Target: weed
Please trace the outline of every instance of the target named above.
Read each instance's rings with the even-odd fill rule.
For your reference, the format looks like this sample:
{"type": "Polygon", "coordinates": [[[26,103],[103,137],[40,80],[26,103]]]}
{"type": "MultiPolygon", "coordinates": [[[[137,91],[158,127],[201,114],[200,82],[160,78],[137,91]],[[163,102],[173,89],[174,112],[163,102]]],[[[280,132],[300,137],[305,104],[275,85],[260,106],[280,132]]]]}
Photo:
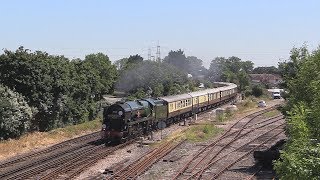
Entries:
{"type": "Polygon", "coordinates": [[[277,110],[273,110],[268,112],[264,113],[266,114],[261,115],[266,118],[269,118],[280,114],[281,113],[277,110]]]}
{"type": "Polygon", "coordinates": [[[224,114],[220,114],[216,116],[218,122],[222,122],[226,119],[225,118],[224,114]]]}
{"type": "Polygon", "coordinates": [[[197,125],[193,126],[184,132],[187,139],[191,141],[195,141],[199,142],[200,141],[204,141],[218,134],[218,133],[222,130],[218,128],[214,125],[212,124],[199,124],[201,125],[197,125]]]}

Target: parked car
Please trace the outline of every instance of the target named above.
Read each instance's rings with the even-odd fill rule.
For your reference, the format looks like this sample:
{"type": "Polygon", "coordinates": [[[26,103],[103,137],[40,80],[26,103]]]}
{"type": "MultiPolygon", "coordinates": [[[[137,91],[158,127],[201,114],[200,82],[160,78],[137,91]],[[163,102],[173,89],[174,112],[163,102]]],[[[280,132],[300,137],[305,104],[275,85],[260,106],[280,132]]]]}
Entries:
{"type": "Polygon", "coordinates": [[[280,91],[275,91],[272,93],[273,99],[281,99],[280,91]]]}
{"type": "Polygon", "coordinates": [[[262,100],[258,102],[258,107],[266,107],[267,105],[265,101],[262,100]]]}

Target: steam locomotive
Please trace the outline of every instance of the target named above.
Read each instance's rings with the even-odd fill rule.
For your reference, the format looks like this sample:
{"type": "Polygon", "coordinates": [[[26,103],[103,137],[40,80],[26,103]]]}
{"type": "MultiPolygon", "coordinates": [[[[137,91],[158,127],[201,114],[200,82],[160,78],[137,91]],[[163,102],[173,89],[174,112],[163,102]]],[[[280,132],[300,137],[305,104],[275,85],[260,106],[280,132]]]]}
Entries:
{"type": "Polygon", "coordinates": [[[237,92],[237,84],[220,82],[216,83],[221,87],[203,90],[194,92],[171,96],[156,98],[150,98],[124,102],[119,102],[112,105],[105,109],[103,115],[102,134],[102,138],[106,144],[113,142],[124,142],[129,139],[135,137],[149,133],[149,132],[158,128],[160,123],[164,123],[168,126],[181,120],[203,111],[213,108],[235,99],[237,92]]]}

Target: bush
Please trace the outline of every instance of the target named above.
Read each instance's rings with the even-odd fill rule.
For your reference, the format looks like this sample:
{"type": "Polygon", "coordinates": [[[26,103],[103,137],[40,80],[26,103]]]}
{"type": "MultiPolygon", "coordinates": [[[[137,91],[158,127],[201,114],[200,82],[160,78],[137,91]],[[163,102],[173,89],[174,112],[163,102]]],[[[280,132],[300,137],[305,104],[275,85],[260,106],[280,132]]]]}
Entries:
{"type": "Polygon", "coordinates": [[[258,97],[260,97],[263,93],[263,88],[262,87],[258,85],[254,85],[252,88],[252,92],[251,92],[253,96],[258,97]]]}
{"type": "Polygon", "coordinates": [[[30,129],[30,127],[32,116],[32,110],[25,100],[25,98],[21,95],[0,84],[0,139],[5,139],[18,137],[26,132],[30,129]]]}
{"type": "Polygon", "coordinates": [[[275,164],[275,168],[278,174],[283,179],[320,179],[320,175],[319,171],[320,167],[320,144],[315,144],[310,141],[310,131],[306,122],[310,113],[304,104],[300,104],[294,107],[292,111],[289,113],[289,117],[287,121],[287,132],[290,137],[286,145],[284,150],[281,155],[281,161],[277,161],[275,164]]]}
{"type": "Polygon", "coordinates": [[[275,164],[275,170],[281,179],[320,179],[320,96],[320,78],[319,74],[320,64],[320,48],[311,54],[309,54],[305,46],[299,49],[295,48],[291,51],[290,61],[288,62],[282,63],[282,72],[285,82],[285,87],[287,87],[288,103],[283,109],[287,111],[286,115],[287,127],[286,132],[289,139],[284,149],[281,154],[280,159],[275,164]]]}

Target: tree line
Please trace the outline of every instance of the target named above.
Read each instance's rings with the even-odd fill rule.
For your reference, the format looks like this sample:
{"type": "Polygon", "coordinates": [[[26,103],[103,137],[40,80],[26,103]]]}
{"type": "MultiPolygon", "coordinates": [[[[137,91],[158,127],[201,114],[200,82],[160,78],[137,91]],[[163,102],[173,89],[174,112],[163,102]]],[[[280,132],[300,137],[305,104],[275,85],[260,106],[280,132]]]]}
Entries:
{"type": "Polygon", "coordinates": [[[20,46],[16,51],[4,50],[0,57],[0,139],[15,138],[29,131],[46,131],[71,124],[76,124],[95,119],[100,107],[99,102],[105,94],[112,94],[115,90],[125,92],[130,99],[149,97],[157,97],[178,94],[197,90],[201,84],[206,88],[213,87],[212,81],[224,81],[237,83],[241,92],[252,88],[249,82],[248,73],[252,73],[255,69],[251,61],[243,61],[237,57],[217,57],[212,61],[209,69],[205,68],[201,59],[194,56],[186,56],[182,50],[170,51],[164,59],[158,62],[145,60],[139,55],[132,55],[112,63],[104,53],[89,54],[83,59],[69,59],[63,56],[51,55],[45,52],[37,51],[33,52],[20,46]]]}
{"type": "Polygon", "coordinates": [[[17,137],[26,132],[35,130],[43,131],[47,131],[58,127],[62,127],[69,124],[77,124],[85,121],[94,119],[97,113],[97,106],[96,102],[101,99],[102,95],[113,91],[113,86],[117,77],[117,73],[116,69],[107,56],[101,53],[87,55],[84,60],[77,59],[71,60],[63,56],[50,55],[47,53],[38,51],[32,52],[22,47],[13,52],[6,50],[0,57],[0,90],[1,94],[0,103],[0,138],[4,139],[17,137]]]}
{"type": "Polygon", "coordinates": [[[144,60],[141,56],[137,55],[115,61],[115,63],[119,71],[119,78],[116,84],[116,89],[126,92],[131,95],[132,98],[139,98],[149,96],[155,97],[178,94],[193,91],[199,89],[201,82],[204,86],[204,88],[209,88],[213,87],[213,82],[218,81],[232,82],[238,85],[240,91],[245,92],[246,95],[261,95],[263,87],[260,85],[251,85],[249,75],[251,73],[271,73],[272,67],[260,67],[254,68],[252,61],[244,61],[239,58],[234,56],[226,58],[224,57],[218,57],[212,60],[209,70],[203,66],[202,60],[194,56],[186,56],[184,52],[180,49],[175,51],[170,51],[166,57],[160,62],[144,60]]]}

